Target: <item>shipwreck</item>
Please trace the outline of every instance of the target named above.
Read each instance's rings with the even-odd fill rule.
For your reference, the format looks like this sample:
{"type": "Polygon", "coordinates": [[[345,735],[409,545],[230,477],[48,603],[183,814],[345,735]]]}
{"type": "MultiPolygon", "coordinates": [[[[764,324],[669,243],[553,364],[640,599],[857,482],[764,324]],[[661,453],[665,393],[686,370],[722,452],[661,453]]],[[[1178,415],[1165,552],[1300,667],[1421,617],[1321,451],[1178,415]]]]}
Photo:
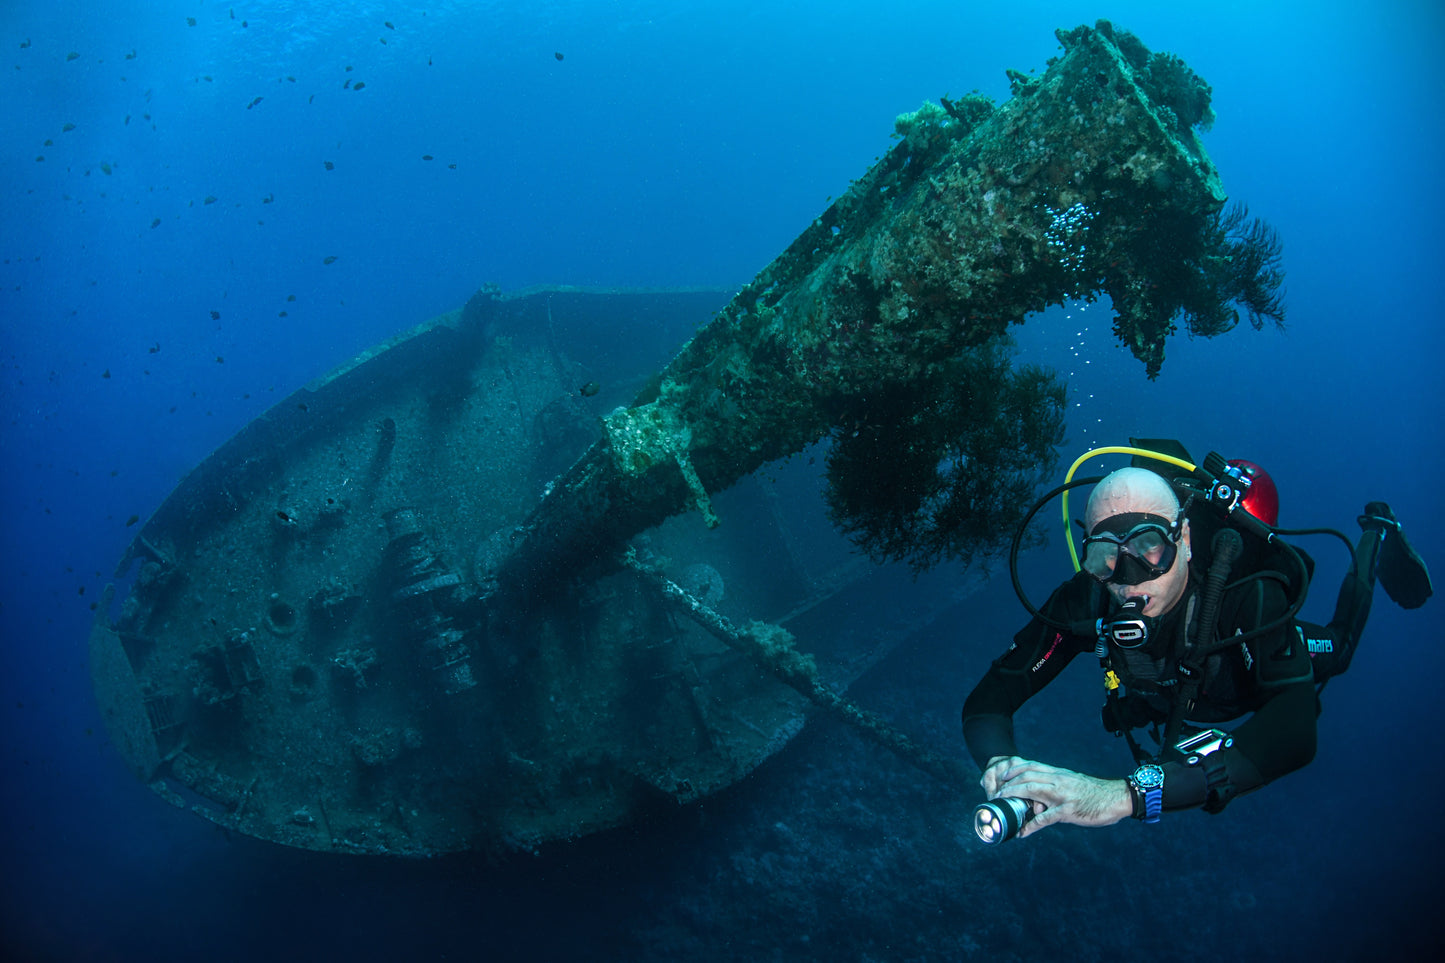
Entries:
{"type": "Polygon", "coordinates": [[[966,591],[955,574],[927,572],[939,561],[987,554],[1053,460],[1063,423],[1063,390],[1051,373],[1013,363],[1007,329],[1053,303],[1109,297],[1117,335],[1154,375],[1176,326],[1210,337],[1239,323],[1280,319],[1278,247],[1270,230],[1226,206],[1226,195],[1196,132],[1213,121],[1208,86],[1182,62],[1103,22],[1058,34],[1063,50],[1038,76],[1013,73],[1011,99],[949,98],[898,118],[896,143],[742,291],[482,290],[463,307],[391,340],[276,405],[193,470],[145,523],[125,553],[90,637],[96,696],[127,765],[163,798],[235,832],[320,851],[421,856],[454,851],[524,849],[620,825],[655,806],[692,802],[736,782],[784,745],[816,708],[837,713],[943,780],[966,780],[953,755],[927,751],[847,699],[846,688],[896,643],[966,591]]]}

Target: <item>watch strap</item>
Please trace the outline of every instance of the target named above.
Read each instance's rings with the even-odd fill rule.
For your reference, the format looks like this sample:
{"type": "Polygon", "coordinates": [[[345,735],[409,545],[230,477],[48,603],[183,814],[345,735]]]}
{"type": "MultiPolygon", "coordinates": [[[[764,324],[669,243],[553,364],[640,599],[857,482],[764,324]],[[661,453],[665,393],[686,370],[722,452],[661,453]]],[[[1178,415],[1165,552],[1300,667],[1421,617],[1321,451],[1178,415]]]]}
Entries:
{"type": "Polygon", "coordinates": [[[1145,811],[1143,817],[1143,822],[1150,824],[1159,822],[1162,814],[1162,787],[1146,790],[1144,794],[1145,811]]]}
{"type": "Polygon", "coordinates": [[[1133,816],[1148,824],[1157,823],[1161,820],[1163,788],[1162,770],[1159,766],[1145,764],[1135,771],[1128,780],[1133,802],[1133,816]]]}

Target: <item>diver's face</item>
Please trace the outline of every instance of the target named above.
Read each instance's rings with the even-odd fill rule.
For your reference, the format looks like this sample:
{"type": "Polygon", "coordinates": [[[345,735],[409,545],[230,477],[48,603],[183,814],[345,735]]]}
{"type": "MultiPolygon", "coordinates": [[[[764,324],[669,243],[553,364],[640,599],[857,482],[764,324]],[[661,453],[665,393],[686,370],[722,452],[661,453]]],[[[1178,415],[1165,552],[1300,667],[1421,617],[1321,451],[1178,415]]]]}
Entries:
{"type": "MultiPolygon", "coordinates": [[[[1148,601],[1143,610],[1143,614],[1150,617],[1159,617],[1171,611],[1184,595],[1188,580],[1188,561],[1191,556],[1189,523],[1186,519],[1179,533],[1177,550],[1170,568],[1157,577],[1141,583],[1129,584],[1112,581],[1105,583],[1107,590],[1120,603],[1131,597],[1146,596],[1148,601]]],[[[1167,518],[1173,515],[1173,510],[1126,497],[1103,499],[1096,514],[1087,521],[1091,532],[1101,527],[1108,528],[1108,519],[1133,513],[1144,513],[1167,518]]]]}
{"type": "Polygon", "coordinates": [[[1171,611],[1184,595],[1188,580],[1188,560],[1191,554],[1189,524],[1186,520],[1181,531],[1179,549],[1169,570],[1153,580],[1135,585],[1109,583],[1105,586],[1120,604],[1130,597],[1147,596],[1149,600],[1142,613],[1151,617],[1159,617],[1171,611]]]}

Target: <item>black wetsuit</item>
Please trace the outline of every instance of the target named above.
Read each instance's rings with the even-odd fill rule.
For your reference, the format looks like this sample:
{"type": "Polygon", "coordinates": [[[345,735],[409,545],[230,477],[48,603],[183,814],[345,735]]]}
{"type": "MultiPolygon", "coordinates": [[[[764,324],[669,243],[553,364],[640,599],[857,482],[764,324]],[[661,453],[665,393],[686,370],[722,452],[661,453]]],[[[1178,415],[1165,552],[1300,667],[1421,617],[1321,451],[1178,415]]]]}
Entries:
{"type": "MultiPolygon", "coordinates": [[[[1216,812],[1233,796],[1258,787],[1309,763],[1315,754],[1318,702],[1310,654],[1291,623],[1285,625],[1209,656],[1194,709],[1187,714],[1186,734],[1251,713],[1250,719],[1232,729],[1233,747],[1221,750],[1227,779],[1208,781],[1203,767],[1186,765],[1177,753],[1169,751],[1159,759],[1165,770],[1164,810],[1204,806],[1216,812]]],[[[1095,655],[1096,639],[1064,633],[1033,618],[973,690],[963,707],[963,728],[969,750],[982,769],[995,756],[1020,755],[1013,737],[1012,714],[1053,679],[1078,654],[1095,655]]],[[[1106,727],[1128,729],[1166,725],[1178,685],[1177,663],[1185,651],[1188,623],[1197,608],[1196,593],[1205,573],[1191,569],[1187,593],[1159,622],[1146,646],[1133,650],[1110,648],[1110,666],[1122,681],[1121,696],[1106,703],[1106,727]]],[[[1284,586],[1275,578],[1245,581],[1222,594],[1216,635],[1220,639],[1273,623],[1288,609],[1284,586]]],[[[1041,610],[1054,620],[1076,624],[1105,614],[1116,604],[1100,584],[1082,572],[1056,590],[1041,610]]]]}

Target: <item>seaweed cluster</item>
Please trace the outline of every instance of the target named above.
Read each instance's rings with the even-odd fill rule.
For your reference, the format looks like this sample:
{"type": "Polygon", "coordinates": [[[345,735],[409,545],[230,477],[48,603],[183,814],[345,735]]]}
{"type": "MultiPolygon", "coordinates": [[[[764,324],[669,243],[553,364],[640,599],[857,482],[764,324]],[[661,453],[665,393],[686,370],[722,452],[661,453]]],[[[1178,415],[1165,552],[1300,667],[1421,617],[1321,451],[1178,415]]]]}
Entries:
{"type": "Polygon", "coordinates": [[[1205,214],[1186,211],[1153,212],[1148,216],[1158,222],[1149,232],[1140,234],[1119,257],[1134,269],[1128,274],[1106,278],[1104,285],[1116,309],[1115,333],[1145,363],[1148,378],[1156,377],[1162,365],[1164,338],[1175,331],[1177,318],[1193,336],[1213,337],[1237,327],[1242,312],[1257,331],[1269,320],[1284,326],[1282,250],[1278,233],[1264,220],[1250,217],[1244,205],[1232,204],[1205,214]]]}
{"type": "Polygon", "coordinates": [[[827,503],[831,520],[874,561],[903,561],[918,573],[948,558],[966,563],[998,546],[1001,536],[1015,526],[1039,482],[1054,471],[1064,428],[1065,388],[1051,370],[1029,365],[1012,367],[1010,342],[1001,338],[986,349],[960,356],[913,382],[889,386],[843,420],[835,430],[827,464],[827,503]]]}

